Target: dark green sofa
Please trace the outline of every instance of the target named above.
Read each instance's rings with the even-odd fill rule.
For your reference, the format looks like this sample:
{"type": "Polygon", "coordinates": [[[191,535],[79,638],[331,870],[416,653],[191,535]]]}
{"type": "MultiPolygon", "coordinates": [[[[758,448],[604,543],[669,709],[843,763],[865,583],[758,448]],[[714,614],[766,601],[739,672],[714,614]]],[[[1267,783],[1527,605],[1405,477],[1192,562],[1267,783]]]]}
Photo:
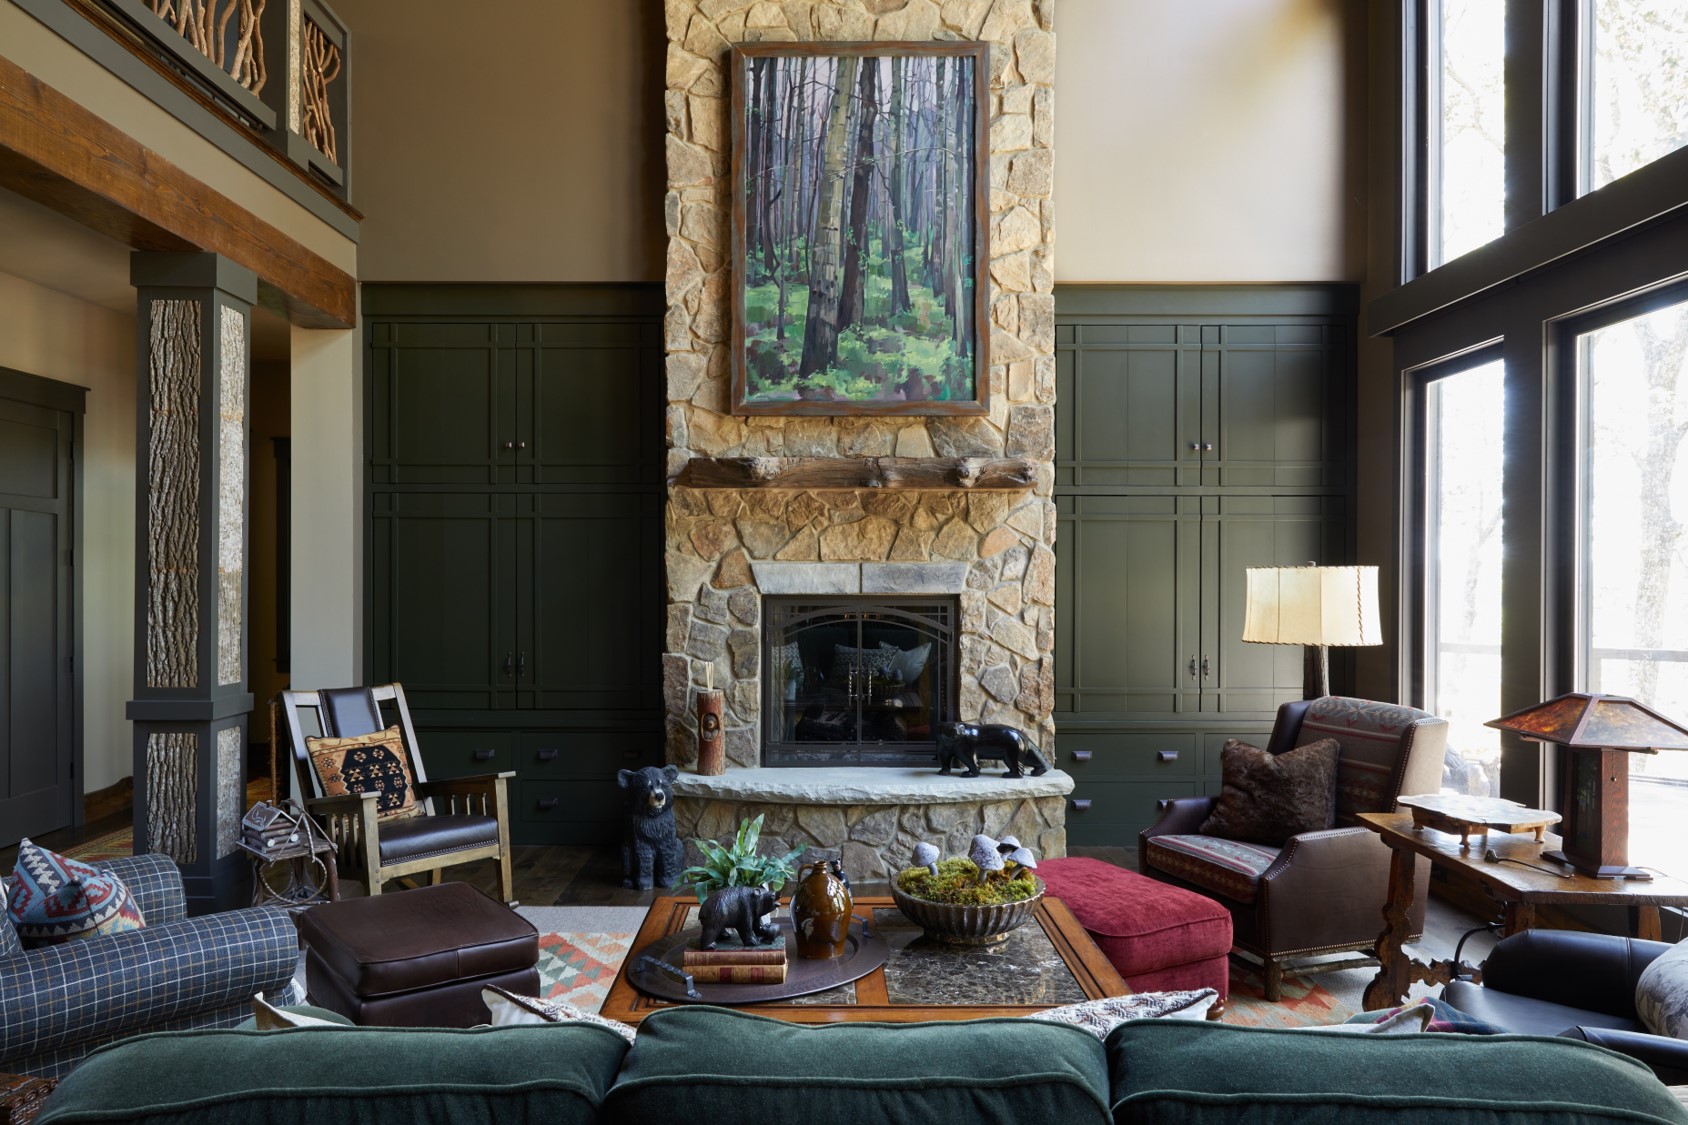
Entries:
{"type": "Polygon", "coordinates": [[[148,1035],[99,1051],[65,1079],[37,1120],[38,1125],[130,1121],[159,1125],[308,1123],[563,1125],[621,1122],[637,1125],[740,1125],[768,1122],[966,1125],[1017,1122],[1075,1125],[1122,1123],[1357,1125],[1458,1121],[1494,1125],[1688,1122],[1688,1114],[1645,1066],[1613,1052],[1562,1038],[1430,1034],[1412,1037],[1313,1034],[1179,1021],[1135,1021],[1118,1028],[1105,1044],[1075,1028],[1014,1019],[922,1024],[793,1025],[720,1008],[665,1009],[644,1021],[635,1047],[605,1028],[581,1024],[467,1030],[311,1028],[276,1031],[192,1031],[148,1035]]]}

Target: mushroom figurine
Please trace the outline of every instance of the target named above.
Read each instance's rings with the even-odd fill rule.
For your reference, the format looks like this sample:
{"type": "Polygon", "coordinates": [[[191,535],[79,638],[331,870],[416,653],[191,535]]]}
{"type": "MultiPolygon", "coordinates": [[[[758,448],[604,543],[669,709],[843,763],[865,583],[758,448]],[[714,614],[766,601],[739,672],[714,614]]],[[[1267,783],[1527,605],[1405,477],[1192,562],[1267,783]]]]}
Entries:
{"type": "Polygon", "coordinates": [[[979,869],[979,884],[984,885],[992,874],[1005,869],[1005,859],[997,849],[997,841],[986,835],[981,834],[974,837],[969,857],[979,869]]]}
{"type": "Polygon", "coordinates": [[[1002,854],[1006,856],[1017,850],[1022,848],[1020,841],[1015,837],[1011,835],[1005,835],[997,841],[997,850],[1002,854]]]}
{"type": "Polygon", "coordinates": [[[938,848],[928,842],[920,842],[914,846],[912,859],[913,865],[917,867],[925,867],[930,873],[934,880],[939,877],[938,864],[940,854],[938,848]]]}
{"type": "Polygon", "coordinates": [[[1037,866],[1036,859],[1030,849],[1022,846],[1016,849],[1006,857],[1008,862],[1022,868],[1035,870],[1037,866]]]}

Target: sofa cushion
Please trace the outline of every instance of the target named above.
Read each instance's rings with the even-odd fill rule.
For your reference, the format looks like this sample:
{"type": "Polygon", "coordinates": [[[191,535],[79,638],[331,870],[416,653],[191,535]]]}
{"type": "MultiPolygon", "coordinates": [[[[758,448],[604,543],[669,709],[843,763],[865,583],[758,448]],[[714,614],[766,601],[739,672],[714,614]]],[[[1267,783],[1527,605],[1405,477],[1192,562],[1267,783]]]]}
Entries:
{"type": "Polygon", "coordinates": [[[1218,1125],[1247,1119],[1252,1125],[1410,1125],[1432,1120],[1442,1125],[1592,1125],[1604,1122],[1688,1122],[1680,1106],[1645,1066],[1628,1058],[1565,1039],[1513,1036],[1414,1035],[1401,1037],[1300,1034],[1293,1031],[1174,1021],[1136,1021],[1122,1025],[1107,1040],[1115,1122],[1137,1125],[1218,1125]]]}
{"type": "Polygon", "coordinates": [[[1232,946],[1232,922],[1228,911],[1218,902],[1199,894],[1090,857],[1064,857],[1044,861],[1038,868],[1048,895],[1062,900],[1122,976],[1133,979],[1171,967],[1225,956],[1232,946]]]}
{"type": "Polygon", "coordinates": [[[589,1025],[557,1025],[459,1030],[424,1029],[306,1028],[270,1031],[188,1031],[142,1036],[94,1053],[61,1083],[36,1125],[121,1121],[178,1125],[280,1125],[307,1121],[317,1125],[415,1125],[419,1122],[544,1122],[548,1125],[593,1125],[628,1047],[624,1040],[607,1030],[589,1025]]]}
{"type": "Polygon", "coordinates": [[[387,865],[498,843],[498,823],[496,817],[460,814],[442,814],[410,819],[397,818],[383,821],[378,826],[378,848],[380,863],[387,865]]]}
{"type": "Polygon", "coordinates": [[[1243,904],[1253,903],[1258,895],[1260,878],[1277,858],[1281,849],[1260,844],[1195,834],[1170,834],[1150,838],[1148,844],[1148,862],[1154,868],[1243,904]]]}
{"type": "Polygon", "coordinates": [[[140,929],[146,924],[126,885],[116,875],[50,851],[24,837],[19,846],[14,884],[8,897],[7,910],[17,935],[25,946],[40,946],[140,929]]]}
{"type": "Polygon", "coordinates": [[[1221,756],[1222,790],[1200,830],[1201,834],[1280,847],[1296,834],[1327,829],[1333,825],[1337,767],[1340,749],[1335,739],[1322,739],[1275,755],[1233,738],[1225,742],[1221,756]]]}
{"type": "Polygon", "coordinates": [[[617,1081],[604,1102],[605,1117],[629,1125],[672,1125],[677,1121],[718,1122],[801,1121],[927,1123],[934,1125],[989,1121],[1059,1122],[1064,1125],[1107,1122],[1107,1077],[1102,1045],[1095,1037],[1074,1027],[1015,1018],[940,1023],[800,1025],[714,1007],[690,1006],[657,1010],[644,1020],[617,1081]]]}

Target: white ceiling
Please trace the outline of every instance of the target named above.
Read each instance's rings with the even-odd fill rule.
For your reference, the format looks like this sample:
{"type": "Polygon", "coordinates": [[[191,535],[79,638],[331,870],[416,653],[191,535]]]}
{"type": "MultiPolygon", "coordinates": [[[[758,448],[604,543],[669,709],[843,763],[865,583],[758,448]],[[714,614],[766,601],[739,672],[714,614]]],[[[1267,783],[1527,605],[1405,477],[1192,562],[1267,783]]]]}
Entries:
{"type": "MultiPolygon", "coordinates": [[[[135,293],[129,282],[130,248],[15,193],[0,188],[0,271],[101,307],[129,315],[135,312],[135,293]]],[[[260,308],[253,309],[253,359],[257,361],[286,361],[290,352],[290,333],[286,321],[260,308]]]]}

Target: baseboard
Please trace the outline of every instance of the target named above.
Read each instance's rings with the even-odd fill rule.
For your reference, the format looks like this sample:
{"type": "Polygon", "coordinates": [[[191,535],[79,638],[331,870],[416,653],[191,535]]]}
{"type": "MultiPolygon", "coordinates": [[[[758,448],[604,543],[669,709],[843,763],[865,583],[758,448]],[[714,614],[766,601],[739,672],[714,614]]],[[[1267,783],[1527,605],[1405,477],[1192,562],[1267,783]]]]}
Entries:
{"type": "Polygon", "coordinates": [[[84,795],[84,823],[92,823],[102,819],[131,811],[133,806],[133,777],[126,777],[112,785],[84,795]]]}

